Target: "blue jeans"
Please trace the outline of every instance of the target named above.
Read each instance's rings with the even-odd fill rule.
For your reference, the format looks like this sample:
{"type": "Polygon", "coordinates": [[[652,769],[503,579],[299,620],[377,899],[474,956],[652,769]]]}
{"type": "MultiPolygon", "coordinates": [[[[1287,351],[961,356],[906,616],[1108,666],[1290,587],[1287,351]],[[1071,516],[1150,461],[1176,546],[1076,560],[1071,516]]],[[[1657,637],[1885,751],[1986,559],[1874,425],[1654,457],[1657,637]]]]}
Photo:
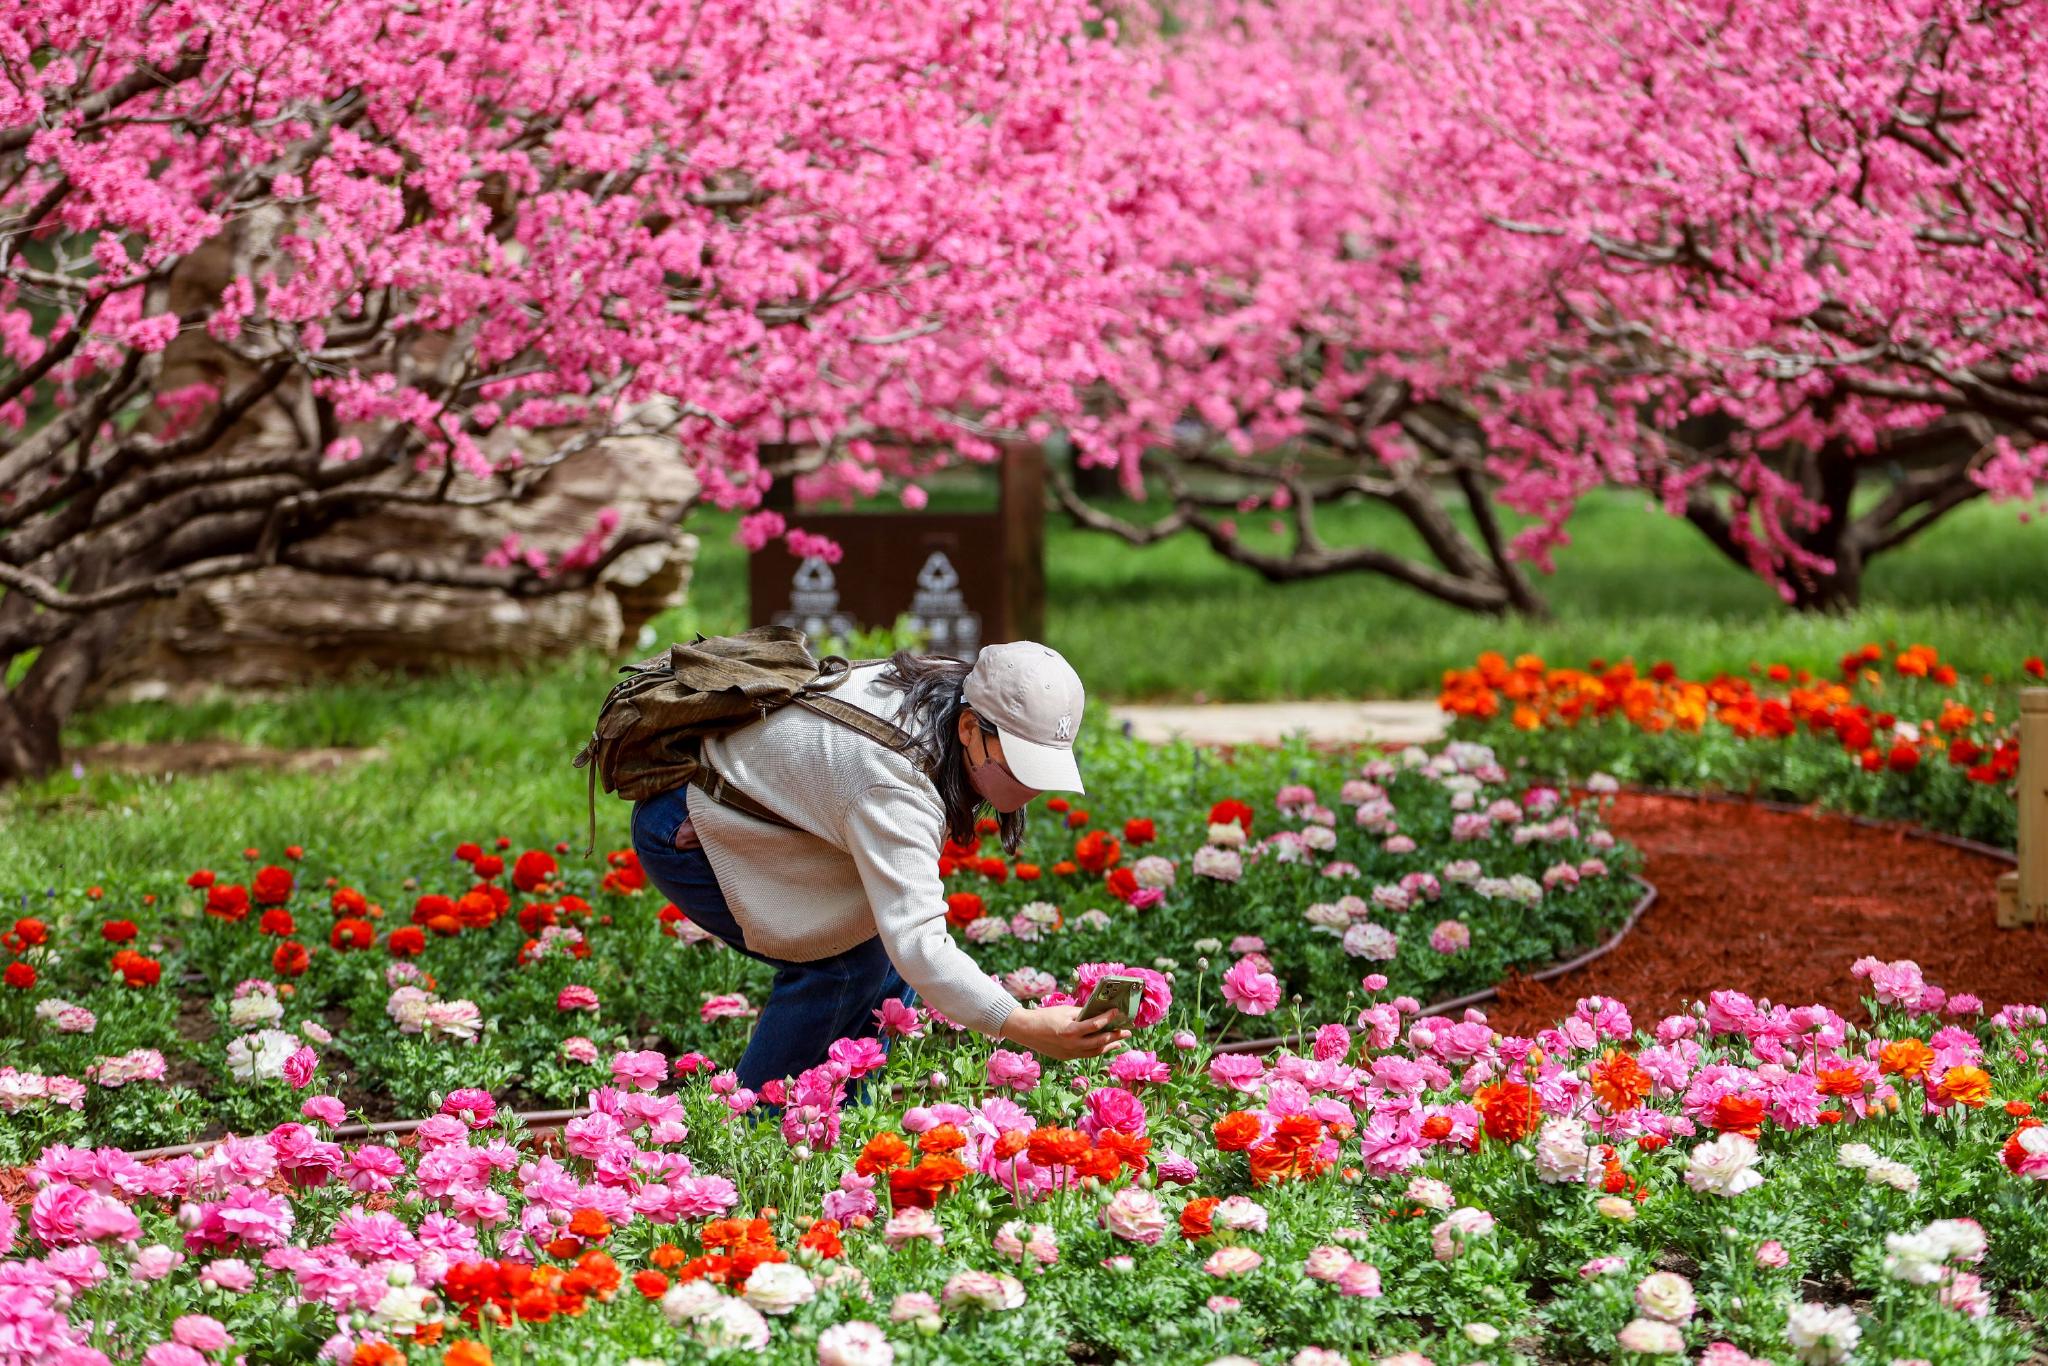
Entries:
{"type": "Polygon", "coordinates": [[[802,963],[780,960],[749,950],[703,849],[677,850],[673,839],[687,817],[691,790],[688,784],[633,804],[632,845],[649,880],[698,926],[737,950],[775,968],[772,986],[736,1072],[742,1085],[757,1091],[767,1080],[788,1079],[826,1060],[829,1045],[838,1039],[875,1037],[879,1031],[873,1014],[888,999],[913,1002],[915,995],[897,972],[877,935],[838,955],[802,963]]]}

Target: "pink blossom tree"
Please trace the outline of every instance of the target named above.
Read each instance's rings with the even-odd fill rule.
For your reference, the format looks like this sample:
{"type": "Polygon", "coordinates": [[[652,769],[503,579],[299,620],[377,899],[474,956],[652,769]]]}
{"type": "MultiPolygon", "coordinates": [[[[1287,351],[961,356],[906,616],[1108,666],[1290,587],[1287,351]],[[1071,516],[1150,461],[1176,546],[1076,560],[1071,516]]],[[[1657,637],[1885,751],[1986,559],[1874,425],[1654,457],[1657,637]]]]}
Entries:
{"type": "Polygon", "coordinates": [[[2026,5],[1932,1],[1820,11],[1786,0],[1758,5],[1399,0],[1271,6],[1219,0],[1180,13],[1166,80],[1116,117],[1144,134],[1109,137],[1153,222],[1131,247],[1132,307],[1080,449],[1172,503],[1150,524],[1118,520],[1065,486],[1060,495],[1077,520],[1141,544],[1188,530],[1275,580],[1365,568],[1468,608],[1529,611],[1535,600],[1520,565],[1547,567],[1580,496],[1601,485],[1643,488],[1799,607],[1855,603],[1865,567],[1973,498],[2033,499],[2044,473],[2048,394],[2038,265],[2048,107],[2029,95],[2030,74],[2048,54],[2048,29],[2026,5]],[[1314,509],[1355,497],[1379,499],[1406,517],[1427,554],[1323,544],[1314,509]],[[1248,549],[1238,519],[1279,516],[1283,549],[1248,549]],[[1506,544],[1491,499],[1530,520],[1506,544]],[[1446,514],[1444,497],[1468,504],[1460,524],[1446,514]]]}
{"type": "Polygon", "coordinates": [[[1122,69],[1119,45],[1067,0],[803,0],[766,9],[747,0],[517,0],[485,9],[457,0],[325,4],[215,0],[171,7],[131,0],[84,8],[0,1],[0,764],[0,778],[47,769],[58,758],[58,730],[142,601],[203,579],[276,563],[327,574],[549,593],[585,583],[615,556],[673,529],[599,524],[555,563],[510,553],[466,564],[433,553],[344,557],[307,543],[333,520],[399,504],[516,500],[576,445],[624,430],[674,436],[719,505],[756,503],[772,462],[800,449],[827,468],[920,468],[995,453],[987,434],[1020,431],[1041,414],[1069,411],[1104,330],[1103,228],[1075,197],[1094,192],[1063,151],[1075,101],[1122,69]],[[297,432],[292,449],[254,454],[238,439],[246,419],[267,407],[297,432]]]}
{"type": "Polygon", "coordinates": [[[1410,155],[1389,166],[1401,193],[1432,202],[1431,242],[1415,255],[1465,266],[1467,288],[1445,313],[1473,345],[1443,377],[1482,406],[1492,459],[1523,506],[1541,519],[1525,548],[1556,543],[1577,493],[1602,482],[1642,485],[1798,606],[1826,608],[1856,603],[1865,566],[1975,497],[2032,501],[2048,468],[2048,323],[2041,274],[2048,107],[2035,93],[2048,39],[2036,6],[1927,0],[1885,5],[1545,0],[1509,5],[1422,0],[1400,6],[1401,21],[1348,49],[1369,67],[1385,117],[1414,131],[1410,155]]]}

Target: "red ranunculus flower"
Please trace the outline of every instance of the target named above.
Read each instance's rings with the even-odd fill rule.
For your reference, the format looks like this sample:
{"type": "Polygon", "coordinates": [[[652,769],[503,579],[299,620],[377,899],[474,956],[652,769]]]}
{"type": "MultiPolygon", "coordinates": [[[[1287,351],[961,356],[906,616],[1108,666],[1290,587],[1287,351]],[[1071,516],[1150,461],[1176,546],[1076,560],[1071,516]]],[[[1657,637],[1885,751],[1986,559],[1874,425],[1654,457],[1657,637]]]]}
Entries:
{"type": "Polygon", "coordinates": [[[1154,822],[1148,818],[1134,818],[1126,822],[1123,828],[1124,842],[1135,846],[1153,843],[1157,837],[1154,822]]]}
{"type": "Polygon", "coordinates": [[[481,856],[474,863],[475,875],[481,879],[493,879],[503,873],[504,863],[502,858],[494,854],[481,856]]]}
{"type": "Polygon", "coordinates": [[[340,951],[367,949],[374,946],[376,934],[375,927],[366,920],[354,918],[344,918],[336,921],[330,933],[330,945],[340,951]]]}
{"type": "Polygon", "coordinates": [[[215,881],[216,876],[211,870],[201,869],[189,875],[187,881],[188,886],[196,889],[211,887],[215,881]]]}
{"type": "Polygon", "coordinates": [[[559,866],[552,856],[541,850],[527,850],[518,857],[513,867],[513,883],[521,892],[534,893],[558,874],[559,866]]]}
{"type": "Polygon", "coordinates": [[[1120,862],[1122,851],[1119,842],[1102,830],[1090,830],[1076,842],[1074,861],[1081,867],[1092,873],[1100,873],[1120,862]]]}
{"type": "Polygon", "coordinates": [[[4,974],[4,982],[7,987],[17,990],[25,991],[34,987],[37,977],[34,967],[27,963],[18,961],[7,965],[4,974]]]}
{"type": "Polygon", "coordinates": [[[1208,813],[1207,824],[1214,825],[1235,822],[1250,834],[1255,813],[1251,806],[1239,799],[1227,798],[1216,803],[1208,813]]]}
{"type": "Polygon", "coordinates": [[[14,933],[27,946],[41,946],[48,941],[48,933],[46,925],[38,919],[25,917],[17,920],[14,926],[14,933]]]}
{"type": "Polygon", "coordinates": [[[424,932],[416,926],[404,926],[393,930],[387,937],[387,949],[395,957],[407,958],[415,956],[423,951],[425,946],[424,932]]]}
{"type": "Polygon", "coordinates": [[[272,956],[273,969],[282,976],[292,977],[302,975],[310,965],[310,953],[304,945],[294,940],[287,940],[278,945],[272,956]]]}
{"type": "Polygon", "coordinates": [[[473,863],[482,856],[483,852],[480,846],[472,841],[458,844],[454,852],[455,857],[463,862],[473,863]]]}
{"type": "Polygon", "coordinates": [[[240,921],[246,917],[249,907],[249,896],[246,888],[239,884],[215,884],[209,887],[205,909],[207,914],[228,921],[240,921]]]}
{"type": "Polygon", "coordinates": [[[335,891],[330,898],[330,909],[337,915],[363,916],[367,912],[368,904],[364,895],[359,891],[351,887],[342,887],[335,891]]]}
{"type": "Polygon", "coordinates": [[[1916,746],[1902,742],[1893,744],[1886,758],[1887,767],[1896,772],[1908,772],[1917,767],[1920,760],[1920,753],[1916,746]]]}
{"type": "Polygon", "coordinates": [[[121,944],[133,941],[140,934],[135,922],[123,919],[106,922],[101,928],[102,938],[108,943],[121,944]]]}
{"type": "Polygon", "coordinates": [[[124,985],[133,988],[153,986],[160,980],[161,966],[158,961],[130,950],[123,949],[116,951],[111,960],[111,966],[122,975],[124,985]]]}
{"type": "Polygon", "coordinates": [[[1128,901],[1137,889],[1135,874],[1130,868],[1118,867],[1110,870],[1105,880],[1106,887],[1111,895],[1122,901],[1128,901]]]}
{"type": "Polygon", "coordinates": [[[274,907],[263,912],[259,919],[259,929],[261,933],[284,937],[292,935],[296,928],[294,920],[289,911],[274,907]]]}
{"type": "Polygon", "coordinates": [[[962,928],[985,915],[985,907],[982,897],[970,891],[948,895],[946,918],[949,924],[957,928],[962,928]]]}

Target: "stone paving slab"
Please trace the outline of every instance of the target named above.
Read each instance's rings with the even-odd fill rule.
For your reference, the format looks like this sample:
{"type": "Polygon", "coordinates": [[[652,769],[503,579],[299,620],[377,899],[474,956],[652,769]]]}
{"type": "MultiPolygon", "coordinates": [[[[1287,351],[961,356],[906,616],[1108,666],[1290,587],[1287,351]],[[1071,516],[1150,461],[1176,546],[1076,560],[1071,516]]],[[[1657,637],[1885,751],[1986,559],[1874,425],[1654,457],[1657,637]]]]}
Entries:
{"type": "Polygon", "coordinates": [[[1273,744],[1292,733],[1305,731],[1314,741],[1339,744],[1382,742],[1429,744],[1443,737],[1448,719],[1434,701],[1317,702],[1112,705],[1111,716],[1132,737],[1156,744],[1180,737],[1197,744],[1224,745],[1273,744]]]}

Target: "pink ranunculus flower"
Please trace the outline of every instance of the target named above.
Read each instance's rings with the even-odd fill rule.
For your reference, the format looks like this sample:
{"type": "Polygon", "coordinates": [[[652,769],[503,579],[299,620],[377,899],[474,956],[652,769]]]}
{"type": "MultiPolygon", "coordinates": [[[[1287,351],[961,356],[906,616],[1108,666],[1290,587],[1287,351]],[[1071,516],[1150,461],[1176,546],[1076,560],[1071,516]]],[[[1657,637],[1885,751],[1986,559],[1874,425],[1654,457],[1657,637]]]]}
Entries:
{"type": "Polygon", "coordinates": [[[831,1063],[843,1069],[848,1080],[858,1079],[881,1069],[886,1063],[886,1055],[879,1040],[872,1037],[860,1038],[844,1038],[833,1041],[828,1050],[828,1058],[831,1063]]]}
{"type": "Polygon", "coordinates": [[[282,1070],[284,1079],[295,1089],[303,1089],[310,1084],[318,1067],[319,1059],[317,1053],[310,1047],[300,1046],[284,1061],[282,1070]]]}
{"type": "Polygon", "coordinates": [[[172,1322],[171,1335],[173,1340],[201,1352],[215,1352],[225,1347],[233,1340],[219,1321],[205,1314],[187,1314],[179,1317],[172,1322]]]}
{"type": "Polygon", "coordinates": [[[668,1075],[667,1061],[661,1052],[650,1050],[617,1052],[611,1060],[611,1072],[615,1083],[621,1087],[646,1091],[657,1090],[668,1075]]]}
{"type": "Polygon", "coordinates": [[[1340,1294],[1348,1297],[1377,1298],[1382,1296],[1381,1276],[1376,1267],[1363,1261],[1354,1260],[1344,1267],[1336,1282],[1340,1294]]]}
{"type": "Polygon", "coordinates": [[[1134,1187],[1127,1187],[1118,1191],[1100,1210],[1099,1219],[1102,1225],[1118,1238],[1146,1245],[1155,1245],[1161,1240],[1169,1220],[1153,1192],[1134,1187]]]}
{"type": "Polygon", "coordinates": [[[474,1087],[463,1087],[449,1092],[440,1106],[438,1114],[458,1120],[471,1129],[485,1128],[494,1120],[496,1113],[496,1100],[488,1090],[474,1087]]]}
{"type": "Polygon", "coordinates": [[[1133,1093],[1118,1087],[1098,1087],[1088,1093],[1085,1099],[1086,1111],[1078,1121],[1077,1127],[1092,1138],[1106,1128],[1130,1134],[1144,1134],[1148,1118],[1146,1106],[1133,1093]]]}
{"type": "Polygon", "coordinates": [[[986,1065],[987,1082],[991,1087],[1006,1088],[1020,1094],[1033,1090],[1040,1083],[1042,1068],[1036,1058],[1029,1053],[998,1048],[993,1051],[986,1065]]]}
{"type": "Polygon", "coordinates": [[[1221,1278],[1247,1274],[1262,1264],[1263,1256],[1254,1249],[1241,1246],[1225,1246],[1217,1249],[1204,1263],[1202,1269],[1208,1274],[1221,1278]]]}
{"type": "Polygon", "coordinates": [[[1262,1017],[1278,1007],[1281,995],[1279,983],[1272,973],[1261,971],[1247,960],[1240,960],[1223,974],[1222,993],[1230,1005],[1247,1015],[1262,1017]]]}
{"type": "Polygon", "coordinates": [[[736,993],[712,995],[706,999],[700,1010],[700,1018],[706,1023],[738,1018],[747,1018],[756,1013],[743,995],[736,993]]]}
{"type": "Polygon", "coordinates": [[[345,1122],[347,1113],[344,1104],[337,1097],[330,1095],[320,1095],[307,1098],[301,1105],[300,1112],[303,1117],[323,1124],[331,1129],[345,1122]]]}
{"type": "Polygon", "coordinates": [[[556,1004],[558,1011],[565,1013],[577,1011],[589,1011],[594,1013],[599,1008],[599,997],[594,990],[586,986],[571,984],[562,988],[558,994],[556,1004]]]}

